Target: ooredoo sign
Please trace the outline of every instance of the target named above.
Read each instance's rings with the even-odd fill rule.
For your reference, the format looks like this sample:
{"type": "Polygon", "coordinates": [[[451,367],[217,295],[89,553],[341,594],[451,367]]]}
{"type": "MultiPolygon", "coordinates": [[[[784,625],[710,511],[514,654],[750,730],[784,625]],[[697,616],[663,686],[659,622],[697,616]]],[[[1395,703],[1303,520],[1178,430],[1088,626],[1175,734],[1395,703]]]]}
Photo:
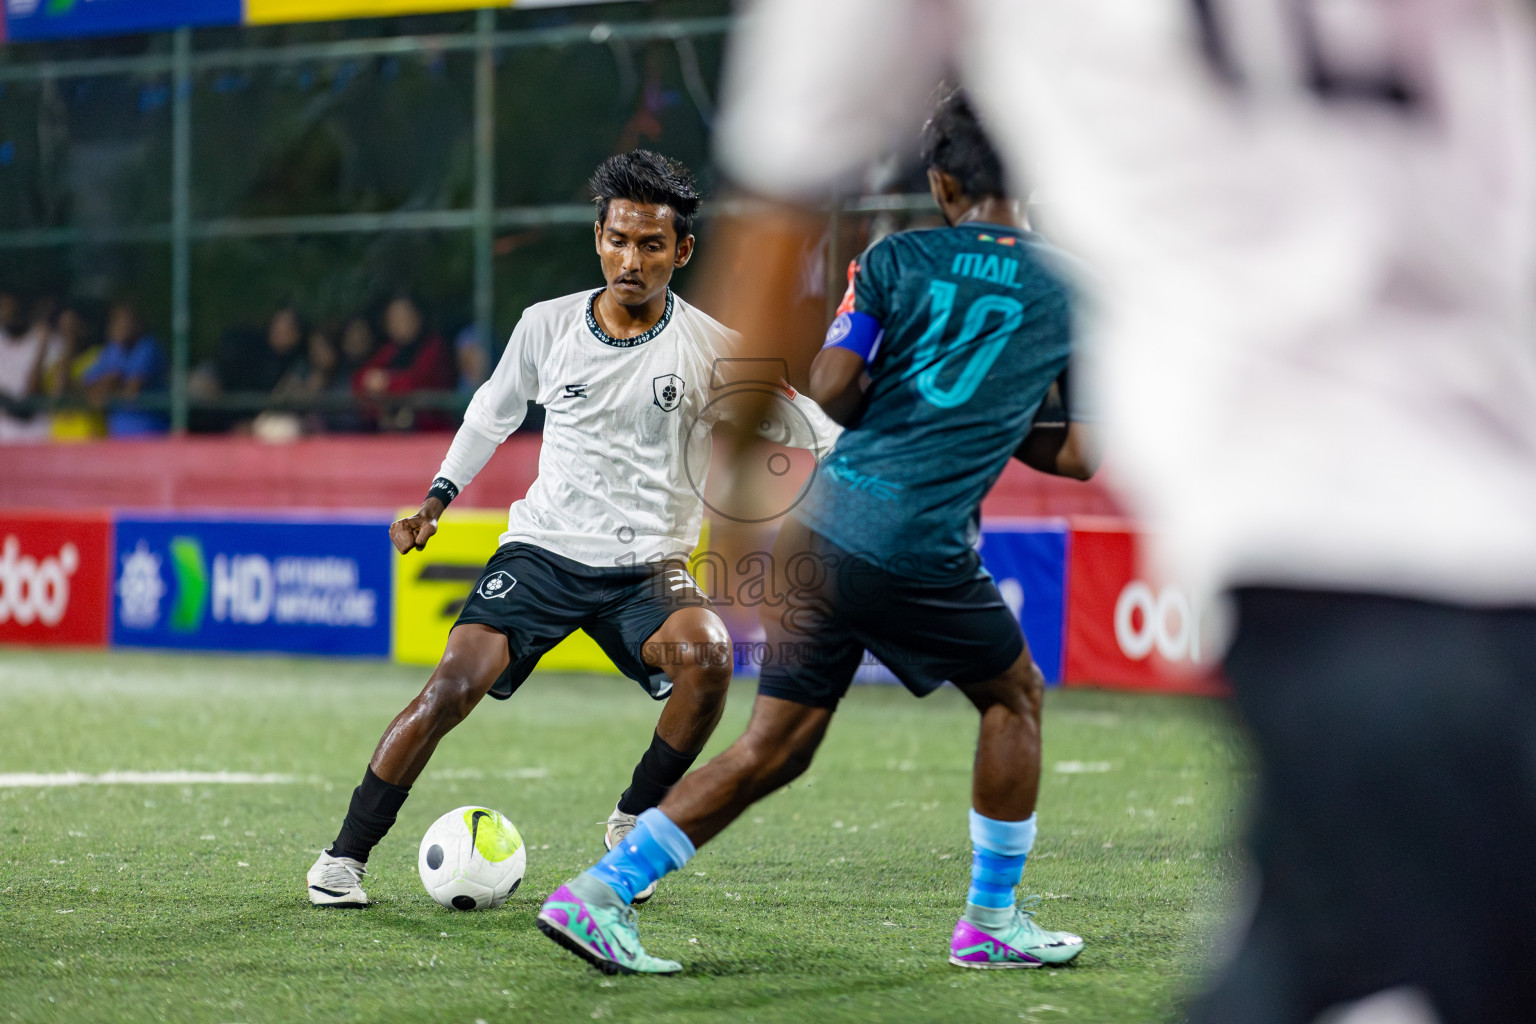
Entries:
{"type": "Polygon", "coordinates": [[[0,512],[0,642],[39,644],[102,645],[107,642],[111,523],[107,514],[48,513],[0,512]]]}
{"type": "Polygon", "coordinates": [[[1147,577],[1139,553],[1140,536],[1124,523],[1091,520],[1074,522],[1069,552],[1065,674],[1067,683],[1083,683],[1186,692],[1212,692],[1218,689],[1202,646],[1202,623],[1207,609],[1184,586],[1147,577]]]}

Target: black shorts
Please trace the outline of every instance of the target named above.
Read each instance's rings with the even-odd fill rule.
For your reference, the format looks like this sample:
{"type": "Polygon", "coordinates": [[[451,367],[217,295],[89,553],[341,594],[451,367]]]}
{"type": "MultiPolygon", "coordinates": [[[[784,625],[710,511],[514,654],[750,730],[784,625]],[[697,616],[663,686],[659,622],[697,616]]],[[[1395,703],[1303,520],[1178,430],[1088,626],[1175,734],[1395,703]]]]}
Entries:
{"type": "Polygon", "coordinates": [[[1000,676],[1028,648],[1021,627],[991,578],[978,568],[976,575],[951,585],[919,584],[862,556],[850,554],[791,518],[785,523],[775,550],[775,562],[783,566],[791,587],[786,603],[763,611],[769,650],[760,678],[758,693],[814,707],[835,708],[849,687],[866,651],[876,656],[915,696],[924,696],[948,682],[963,686],[1000,676]]]}
{"type": "Polygon", "coordinates": [[[1204,1024],[1303,1024],[1321,1019],[1329,1008],[1404,984],[1419,988],[1444,1024],[1523,1024],[1536,1017],[1536,878],[1529,860],[1536,843],[1536,609],[1474,607],[1372,594],[1252,588],[1235,592],[1237,630],[1224,668],[1259,767],[1248,844],[1257,873],[1256,900],[1245,936],[1218,979],[1186,1019],[1204,1024]]]}
{"type": "Polygon", "coordinates": [[[666,699],[673,684],[663,669],[645,665],[641,647],[677,609],[709,603],[686,570],[678,563],[651,563],[635,566],[591,567],[527,543],[515,542],[500,547],[488,563],[454,625],[473,623],[490,626],[506,634],[511,662],[489,692],[492,697],[506,700],[525,681],[542,656],[578,628],[585,630],[624,675],[641,684],[655,700],[666,699]]]}

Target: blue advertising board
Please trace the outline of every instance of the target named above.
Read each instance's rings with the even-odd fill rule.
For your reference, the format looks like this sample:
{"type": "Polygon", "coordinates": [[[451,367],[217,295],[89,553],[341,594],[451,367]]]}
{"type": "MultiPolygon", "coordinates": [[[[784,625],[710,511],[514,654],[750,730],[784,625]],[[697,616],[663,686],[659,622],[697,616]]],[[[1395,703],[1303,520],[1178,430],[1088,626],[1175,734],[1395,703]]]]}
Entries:
{"type": "Polygon", "coordinates": [[[1061,520],[990,520],[984,523],[980,552],[985,566],[1023,627],[1033,658],[1049,683],[1060,683],[1063,671],[1066,560],[1068,524],[1061,520]]]}
{"type": "Polygon", "coordinates": [[[160,31],[182,26],[237,25],[242,21],[243,0],[0,0],[4,3],[7,34],[10,41],[35,41],[95,35],[160,31]]]}
{"type": "Polygon", "coordinates": [[[115,527],[116,560],[112,598],[112,644],[122,646],[341,655],[389,656],[391,633],[391,562],[386,519],[274,519],[118,518],[115,527]]]}

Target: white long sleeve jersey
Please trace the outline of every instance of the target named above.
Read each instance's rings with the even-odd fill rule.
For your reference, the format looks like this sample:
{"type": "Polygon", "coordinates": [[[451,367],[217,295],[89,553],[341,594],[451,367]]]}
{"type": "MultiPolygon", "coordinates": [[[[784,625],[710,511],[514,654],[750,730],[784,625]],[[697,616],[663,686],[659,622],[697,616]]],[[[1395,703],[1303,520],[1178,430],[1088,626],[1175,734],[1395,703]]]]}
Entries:
{"type": "Polygon", "coordinates": [[[1069,0],[758,0],[735,36],[716,140],[722,167],[740,183],[779,198],[820,197],[856,175],[895,138],[915,139],[937,78],[957,65],[1010,166],[1051,199],[1044,213],[1052,237],[1095,269],[1095,313],[1083,334],[1096,348],[1085,380],[1103,422],[1111,479],[1184,579],[1221,586],[1270,585],[1396,593],[1483,604],[1536,601],[1536,164],[1536,8],[1523,0],[1069,0]]]}
{"type": "MultiPolygon", "coordinates": [[[[728,403],[719,400],[739,385],[728,364],[734,333],[669,291],[663,319],[639,337],[618,340],[603,332],[591,310],[599,291],[575,293],[526,308],[491,378],[475,394],[438,474],[463,490],[524,418],[529,400],[544,406],[546,415],[537,476],[524,498],[512,504],[501,544],[523,541],[590,566],[613,566],[688,555],[698,542],[703,516],[703,489],[710,459],[712,429],[728,403]]],[[[812,401],[787,389],[761,432],[772,440],[825,455],[840,430],[812,401]]]]}

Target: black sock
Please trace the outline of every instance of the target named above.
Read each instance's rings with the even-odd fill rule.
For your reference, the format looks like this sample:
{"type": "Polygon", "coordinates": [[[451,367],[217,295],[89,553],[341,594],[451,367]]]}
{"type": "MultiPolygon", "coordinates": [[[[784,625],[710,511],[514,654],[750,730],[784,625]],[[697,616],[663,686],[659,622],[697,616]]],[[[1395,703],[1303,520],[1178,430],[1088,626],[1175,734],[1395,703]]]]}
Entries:
{"type": "Polygon", "coordinates": [[[696,759],[698,754],[683,754],[674,749],[658,735],[653,735],[650,746],[636,766],[630,787],[624,792],[618,803],[618,809],[625,814],[637,814],[657,806],[676,782],[680,780],[696,759]]]}
{"type": "Polygon", "coordinates": [[[380,779],[369,766],[362,782],[353,792],[349,808],[338,836],[328,851],[332,856],[353,858],[366,863],[372,848],[380,842],[395,821],[399,810],[409,793],[409,787],[396,786],[380,779]]]}

